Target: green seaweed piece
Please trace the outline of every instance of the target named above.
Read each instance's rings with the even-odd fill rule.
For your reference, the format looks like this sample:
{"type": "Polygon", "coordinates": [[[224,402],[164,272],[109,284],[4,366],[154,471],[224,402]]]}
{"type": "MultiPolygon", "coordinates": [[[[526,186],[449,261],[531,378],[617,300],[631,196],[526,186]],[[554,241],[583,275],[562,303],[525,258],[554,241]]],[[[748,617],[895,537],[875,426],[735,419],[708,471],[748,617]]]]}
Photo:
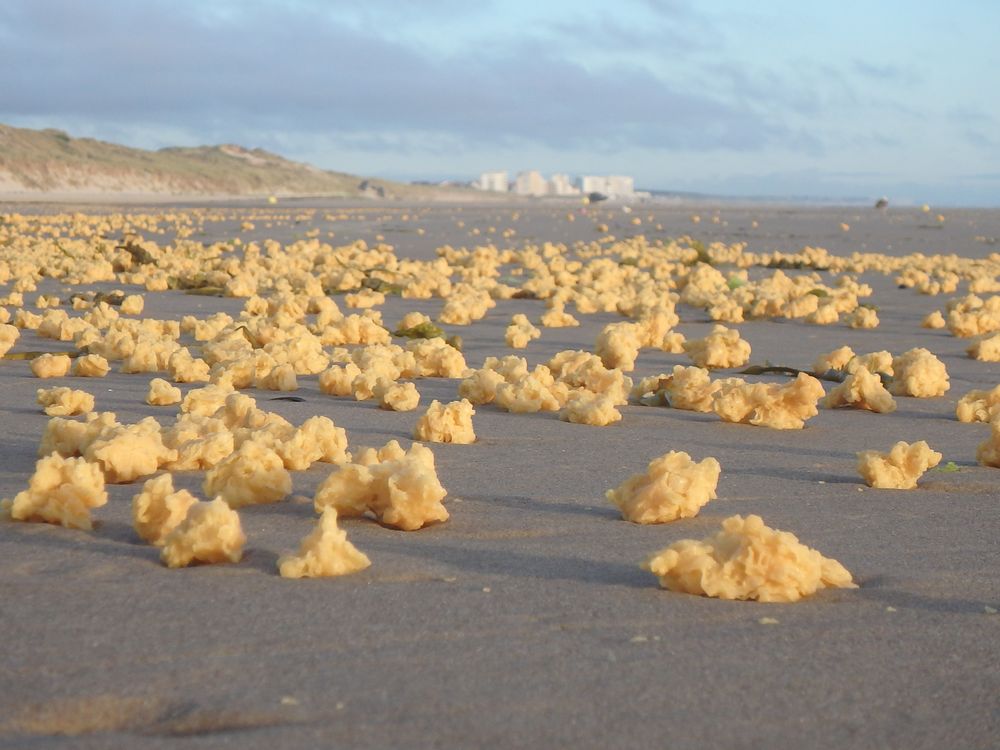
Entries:
{"type": "Polygon", "coordinates": [[[652,393],[641,396],[638,400],[639,404],[643,406],[654,407],[670,407],[671,405],[665,392],[659,390],[652,393]]]}
{"type": "Polygon", "coordinates": [[[103,302],[111,306],[120,306],[124,300],[126,295],[121,291],[115,291],[111,292],[103,293],[100,292],[95,294],[93,302],[96,304],[103,302]]]}
{"type": "Polygon", "coordinates": [[[943,466],[938,467],[934,470],[938,472],[947,473],[959,472],[961,469],[954,461],[950,461],[943,466]]]}
{"type": "Polygon", "coordinates": [[[771,374],[782,374],[794,376],[807,371],[785,366],[773,366],[769,364],[763,365],[751,365],[740,371],[736,374],[758,375],[771,374]]]}
{"type": "Polygon", "coordinates": [[[774,366],[769,363],[762,365],[751,365],[735,373],[742,375],[757,375],[780,374],[794,377],[800,374],[804,373],[821,380],[840,383],[846,379],[847,373],[841,370],[828,370],[823,373],[817,374],[810,371],[784,366],[774,366]]]}
{"type": "Polygon", "coordinates": [[[703,242],[699,240],[691,240],[688,244],[690,248],[696,251],[697,255],[692,264],[700,262],[710,265],[715,265],[703,242]]]}
{"type": "Polygon", "coordinates": [[[363,280],[361,284],[361,289],[368,289],[388,295],[401,295],[404,289],[402,285],[389,282],[383,279],[375,277],[375,278],[370,277],[363,280]]]}
{"type": "MultiPolygon", "coordinates": [[[[757,375],[780,374],[794,376],[804,373],[823,381],[840,383],[844,382],[850,373],[837,369],[831,369],[821,373],[815,373],[809,370],[805,370],[784,366],[775,366],[766,361],[764,365],[751,365],[735,373],[742,375],[757,375]]],[[[884,386],[889,386],[893,381],[893,377],[883,372],[877,372],[884,386]]]]}
{"type": "Polygon", "coordinates": [[[893,376],[881,371],[877,373],[884,386],[888,387],[894,380],[893,376]]]}
{"type": "Polygon", "coordinates": [[[799,270],[807,268],[812,268],[817,271],[829,271],[829,266],[814,265],[807,261],[801,260],[789,260],[784,258],[769,261],[763,267],[777,269],[788,269],[799,270]]]}
{"type": "Polygon", "coordinates": [[[404,328],[399,328],[391,334],[396,337],[415,339],[428,339],[444,336],[444,331],[433,323],[429,321],[425,321],[415,326],[404,328]]]}
{"type": "Polygon", "coordinates": [[[246,325],[240,325],[235,328],[235,331],[239,331],[243,336],[251,345],[255,349],[262,348],[258,340],[249,330],[246,325]]]}
{"type": "Polygon", "coordinates": [[[140,265],[149,264],[155,264],[156,260],[148,251],[143,248],[131,238],[128,238],[114,249],[123,250],[132,256],[133,260],[140,265]]]}
{"type": "Polygon", "coordinates": [[[61,252],[66,256],[74,260],[78,259],[74,254],[70,252],[59,243],[57,241],[55,244],[57,249],[61,252]]]}

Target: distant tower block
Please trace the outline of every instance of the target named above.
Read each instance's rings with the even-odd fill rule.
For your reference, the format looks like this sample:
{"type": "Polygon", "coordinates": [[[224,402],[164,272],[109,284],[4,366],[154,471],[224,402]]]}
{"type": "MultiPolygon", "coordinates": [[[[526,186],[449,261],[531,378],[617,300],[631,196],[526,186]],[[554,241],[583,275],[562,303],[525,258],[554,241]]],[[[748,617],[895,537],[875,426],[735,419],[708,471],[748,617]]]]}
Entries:
{"type": "Polygon", "coordinates": [[[508,180],[508,175],[506,171],[497,171],[495,172],[487,172],[481,173],[476,187],[481,190],[485,191],[506,193],[509,189],[508,180]]]}
{"type": "Polygon", "coordinates": [[[580,189],[573,185],[572,181],[568,175],[556,173],[552,175],[548,182],[548,194],[556,196],[573,196],[580,195],[580,189]]]}
{"type": "Polygon", "coordinates": [[[585,176],[581,178],[581,186],[583,194],[597,193],[614,198],[626,198],[634,196],[634,178],[627,176],[613,175],[611,176],[585,176]]]}
{"type": "Polygon", "coordinates": [[[522,171],[517,176],[515,182],[514,191],[517,195],[526,196],[543,196],[548,194],[548,183],[538,170],[522,171]]]}

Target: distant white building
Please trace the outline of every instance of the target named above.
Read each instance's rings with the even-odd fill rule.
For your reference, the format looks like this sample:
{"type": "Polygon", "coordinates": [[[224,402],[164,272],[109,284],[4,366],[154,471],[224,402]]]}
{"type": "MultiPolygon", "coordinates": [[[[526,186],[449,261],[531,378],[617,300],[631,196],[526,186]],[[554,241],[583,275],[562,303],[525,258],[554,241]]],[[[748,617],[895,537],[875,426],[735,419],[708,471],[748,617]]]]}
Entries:
{"type": "Polygon", "coordinates": [[[548,185],[548,194],[558,196],[572,196],[580,194],[580,189],[574,185],[569,176],[565,174],[558,173],[553,175],[549,178],[548,185]]]}
{"type": "Polygon", "coordinates": [[[635,192],[634,187],[634,178],[627,176],[616,175],[608,176],[592,176],[588,175],[581,178],[581,188],[584,195],[595,192],[611,197],[621,198],[633,196],[635,192]]]}
{"type": "Polygon", "coordinates": [[[487,172],[481,173],[476,187],[481,190],[495,192],[509,192],[508,173],[505,171],[497,171],[495,172],[487,172]]]}
{"type": "Polygon", "coordinates": [[[548,192],[548,183],[538,170],[521,171],[517,176],[514,185],[514,191],[517,195],[526,196],[545,196],[548,192]]]}
{"type": "Polygon", "coordinates": [[[508,171],[483,172],[474,184],[476,188],[483,191],[504,193],[511,192],[520,196],[531,197],[554,196],[577,196],[581,194],[598,193],[611,198],[635,198],[634,179],[628,176],[618,175],[597,176],[593,175],[582,176],[578,187],[566,173],[555,173],[548,180],[537,170],[526,170],[518,173],[512,184],[508,179],[508,171]]]}

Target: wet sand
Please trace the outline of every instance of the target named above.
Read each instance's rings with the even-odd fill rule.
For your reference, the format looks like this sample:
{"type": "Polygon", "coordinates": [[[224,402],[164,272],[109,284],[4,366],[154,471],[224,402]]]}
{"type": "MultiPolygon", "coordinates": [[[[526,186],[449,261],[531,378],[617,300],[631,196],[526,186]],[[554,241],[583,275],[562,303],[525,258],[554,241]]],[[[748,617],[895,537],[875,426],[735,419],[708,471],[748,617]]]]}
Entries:
{"type": "MultiPolygon", "coordinates": [[[[626,405],[622,422],[604,429],[568,424],[549,413],[518,415],[478,406],[474,446],[433,445],[452,520],[417,532],[398,532],[358,518],[342,521],[352,542],[373,560],[368,571],[338,579],[289,581],[278,578],[274,562],[308,532],[316,516],[308,499],[332,468],[321,464],[293,474],[295,499],[239,511],[249,544],[241,564],[166,570],[131,529],[129,501],[141,483],[112,486],[93,533],[40,524],[0,523],[0,622],[5,642],[0,657],[0,744],[12,747],[454,747],[987,748],[1000,734],[1000,614],[1000,511],[999,470],[975,465],[975,450],[989,428],[955,421],[954,404],[967,390],[1000,384],[1000,364],[973,361],[963,352],[969,342],[918,324],[953,295],[930,297],[867,273],[882,324],[872,331],[770,319],[737,326],[753,348],[752,361],[808,368],[818,354],[848,343],[858,352],[927,347],[947,365],[952,389],[937,399],[900,398],[893,414],[824,409],[799,432],[721,423],[713,414],[626,405]],[[755,513],[848,567],[861,588],[826,591],[791,605],[722,601],[664,591],[637,563],[677,539],[708,536],[731,513],[755,513]],[[647,528],[622,521],[603,493],[672,448],[720,460],[719,496],[695,518],[647,528]],[[872,490],[855,472],[855,451],[924,439],[960,467],[956,472],[929,472],[914,491],[872,490]]],[[[611,234],[744,241],[754,251],[825,247],[832,252],[949,253],[982,258],[1000,249],[1000,211],[946,210],[944,223],[916,209],[702,206],[638,207],[631,215],[607,207],[611,234]]],[[[335,244],[382,235],[401,257],[430,258],[438,245],[591,240],[592,221],[566,222],[567,205],[522,205],[515,223],[510,208],[362,206],[326,202],[311,222],[241,233],[238,220],[218,222],[202,240],[273,237],[286,243],[316,226],[336,232],[335,244]],[[327,209],[345,210],[350,219],[324,224],[327,209]],[[420,214],[416,221],[400,221],[403,210],[420,214]]],[[[0,363],[0,497],[9,497],[26,486],[46,419],[34,402],[35,389],[56,384],[84,388],[124,423],[153,413],[166,422],[176,411],[143,404],[149,376],[113,374],[102,380],[37,381],[24,361],[0,363]]],[[[263,407],[296,422],[320,413],[347,429],[352,448],[408,438],[420,412],[384,413],[373,403],[322,395],[315,376],[299,377],[301,403],[269,401],[274,392],[250,391],[263,407]]],[[[480,324],[458,329],[470,367],[505,353],[503,332],[512,313],[541,314],[540,300],[501,301],[480,324]]],[[[561,349],[592,349],[598,330],[618,315],[585,315],[581,328],[547,330],[522,353],[533,367],[561,349]]],[[[239,311],[242,300],[147,292],[145,317],[239,311]]],[[[686,356],[643,349],[633,379],[689,363],[686,356]]],[[[389,324],[411,309],[435,315],[442,301],[389,298],[382,308],[389,324]]],[[[422,402],[455,399],[457,380],[417,380],[422,402]]],[[[703,311],[679,306],[681,332],[697,338],[712,327],[703,311]]],[[[24,333],[15,350],[72,348],[24,333]]],[[[174,481],[200,495],[201,473],[185,473],[174,481]]],[[[38,292],[63,294],[61,286],[47,279],[38,292]]]]}

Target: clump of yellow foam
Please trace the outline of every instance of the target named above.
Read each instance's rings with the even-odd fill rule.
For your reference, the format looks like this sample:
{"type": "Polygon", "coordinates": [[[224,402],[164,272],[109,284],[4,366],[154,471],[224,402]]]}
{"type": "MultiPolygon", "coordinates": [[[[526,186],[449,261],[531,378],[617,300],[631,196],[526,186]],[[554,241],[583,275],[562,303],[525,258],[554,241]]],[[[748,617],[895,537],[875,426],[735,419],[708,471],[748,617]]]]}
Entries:
{"type": "Polygon", "coordinates": [[[799,373],[795,379],[785,384],[765,383],[748,384],[737,378],[720,381],[720,387],[713,395],[713,409],[724,421],[743,423],[775,429],[802,429],[805,421],[818,413],[817,403],[825,393],[820,381],[805,373],[799,373]]]}
{"type": "Polygon", "coordinates": [[[326,506],[312,531],[302,540],[298,554],[281,556],[277,562],[280,575],[285,578],[324,577],[344,575],[362,570],[370,566],[370,559],[355,547],[347,538],[346,531],[340,529],[337,523],[337,510],[332,506],[326,506]]]}
{"type": "Polygon", "coordinates": [[[17,327],[4,323],[0,323],[0,357],[4,356],[13,346],[20,336],[20,332],[17,327]]]}
{"type": "Polygon", "coordinates": [[[120,312],[124,315],[140,315],[144,308],[144,298],[140,295],[139,294],[127,295],[122,301],[120,308],[120,312]]]}
{"type": "MultiPolygon", "coordinates": [[[[600,357],[592,353],[581,351],[566,350],[556,354],[547,364],[548,373],[541,371],[539,377],[551,376],[559,384],[563,384],[570,389],[585,391],[610,398],[615,406],[626,404],[633,381],[619,367],[607,368],[600,357]]],[[[568,394],[557,394],[564,403],[568,394]]],[[[538,374],[542,367],[537,367],[534,373],[538,374]]]]}
{"type": "Polygon", "coordinates": [[[823,401],[823,405],[828,408],[845,407],[851,407],[879,413],[892,413],[897,407],[895,400],[883,384],[880,376],[865,368],[859,368],[847,376],[844,381],[833,388],[823,401]]]}
{"type": "Polygon", "coordinates": [[[946,322],[948,329],[954,336],[963,337],[980,336],[1000,330],[1000,296],[994,295],[984,300],[974,295],[970,295],[954,304],[950,304],[946,322]]]}
{"type": "Polygon", "coordinates": [[[45,413],[50,416],[70,416],[83,414],[93,411],[95,404],[94,395],[81,390],[77,390],[66,387],[56,387],[47,389],[38,389],[36,393],[36,402],[42,406],[45,413]]]}
{"type": "Polygon", "coordinates": [[[720,382],[712,381],[708,369],[695,366],[686,367],[682,365],[675,365],[670,374],[662,373],[658,375],[643,379],[633,387],[631,395],[645,404],[646,399],[654,399],[661,404],[674,408],[699,412],[708,412],[712,410],[713,395],[720,387],[720,382]]]}
{"type": "Polygon", "coordinates": [[[973,389],[961,397],[956,406],[956,418],[962,422],[992,422],[1000,413],[1000,384],[989,390],[979,389],[973,389]]]}
{"type": "Polygon", "coordinates": [[[979,361],[992,362],[996,362],[1000,361],[1000,333],[994,333],[994,334],[986,336],[974,342],[966,349],[966,353],[971,357],[979,361]]]}
{"type": "Polygon", "coordinates": [[[894,374],[893,364],[894,360],[891,352],[884,350],[853,356],[842,369],[848,373],[853,373],[860,369],[866,369],[875,374],[884,374],[890,376],[894,374]]]}
{"type": "Polygon", "coordinates": [[[318,380],[319,390],[326,394],[336,396],[350,396],[353,392],[353,382],[361,373],[360,368],[352,362],[341,365],[334,365],[320,374],[318,380]]]}
{"type": "MultiPolygon", "coordinates": [[[[511,380],[501,380],[495,384],[495,403],[501,409],[514,413],[532,413],[540,411],[554,411],[565,405],[570,393],[569,387],[563,382],[556,381],[548,367],[544,365],[538,365],[530,372],[525,371],[514,374],[511,380]]],[[[484,373],[482,382],[489,384],[488,376],[484,373]]]]}
{"type": "Polygon", "coordinates": [[[823,298],[818,304],[815,310],[805,316],[805,322],[815,325],[832,325],[839,321],[840,312],[835,302],[828,298],[823,298]]]}
{"type": "Polygon", "coordinates": [[[105,357],[95,354],[88,354],[77,358],[74,362],[72,368],[72,375],[79,377],[103,377],[107,375],[110,370],[110,365],[105,357]]]}
{"type": "Polygon", "coordinates": [[[457,284],[447,301],[437,319],[442,323],[454,325],[469,325],[485,316],[489,309],[495,307],[496,303],[485,290],[478,289],[468,284],[457,284]]]}
{"type": "Polygon", "coordinates": [[[398,460],[404,458],[408,452],[395,440],[390,440],[380,448],[368,447],[359,448],[354,459],[354,463],[367,467],[383,462],[393,460],[398,460]]]}
{"type": "Polygon", "coordinates": [[[474,443],[476,439],[472,421],[475,411],[472,404],[466,399],[443,404],[436,400],[432,401],[425,413],[420,417],[413,431],[414,439],[423,441],[462,444],[474,443]]]}
{"type": "Polygon", "coordinates": [[[498,386],[503,383],[515,383],[529,375],[527,361],[523,358],[513,355],[509,355],[502,358],[492,357],[486,357],[482,368],[468,371],[459,385],[458,391],[460,396],[468,400],[475,405],[487,404],[495,400],[498,386]]]}
{"type": "Polygon", "coordinates": [[[980,444],[977,449],[977,461],[982,465],[994,467],[1000,467],[1000,420],[995,419],[990,422],[990,436],[980,444]]]}
{"type": "Polygon", "coordinates": [[[540,330],[529,321],[526,315],[518,313],[514,315],[505,332],[505,341],[508,347],[519,349],[525,349],[531,341],[540,338],[541,334],[540,330]]]}
{"type": "Polygon", "coordinates": [[[145,482],[141,492],[134,496],[132,502],[133,527],[144,541],[157,546],[163,546],[166,536],[183,521],[190,507],[199,502],[188,490],[174,490],[171,474],[166,473],[145,482]]]}
{"type": "Polygon", "coordinates": [[[649,558],[641,566],[658,577],[662,587],[675,591],[725,599],[754,600],[765,602],[794,602],[825,587],[855,588],[850,573],[838,562],[801,543],[792,533],[773,529],[766,526],[759,515],[735,515],[723,520],[721,532],[702,540],[681,540],[649,558]]]}
{"type": "Polygon", "coordinates": [[[437,476],[433,454],[429,448],[416,442],[403,454],[397,444],[390,444],[373,456],[365,455],[362,460],[374,460],[371,464],[347,463],[330,475],[317,489],[314,502],[317,513],[332,505],[343,516],[358,516],[370,512],[383,524],[409,531],[418,529],[430,523],[446,521],[449,515],[442,502],[447,493],[437,476]]]}
{"type": "Polygon", "coordinates": [[[925,316],[921,322],[921,327],[931,329],[940,329],[946,327],[946,322],[940,310],[935,310],[925,316]]]}
{"type": "Polygon", "coordinates": [[[925,440],[910,444],[899,440],[887,454],[872,450],[857,453],[857,469],[864,481],[871,487],[887,489],[910,489],[916,487],[918,480],[928,469],[938,465],[943,455],[931,449],[925,440]]]}
{"type": "Polygon", "coordinates": [[[161,406],[179,404],[182,400],[182,393],[180,389],[161,378],[153,378],[150,382],[145,400],[147,404],[161,406]]]}
{"type": "Polygon", "coordinates": [[[206,416],[212,415],[224,405],[228,397],[234,393],[234,388],[228,384],[214,384],[190,390],[181,403],[180,412],[206,416]]]}
{"type": "Polygon", "coordinates": [[[616,402],[613,397],[603,394],[595,393],[585,390],[570,393],[559,415],[561,420],[573,423],[594,426],[608,426],[621,420],[622,416],[616,407],[616,402]]]}
{"type": "Polygon", "coordinates": [[[265,504],[279,501],[291,492],[292,480],[280,455],[269,447],[255,440],[248,440],[206,473],[203,488],[206,496],[220,498],[234,508],[255,504],[265,504]]]}
{"type": "Polygon", "coordinates": [[[47,353],[31,360],[30,368],[35,377],[45,379],[66,376],[69,372],[71,365],[71,359],[68,355],[60,354],[51,354],[47,353]]]}
{"type": "Polygon", "coordinates": [[[641,524],[662,523],[695,516],[705,504],[716,497],[716,488],[721,469],[718,461],[710,456],[697,463],[685,452],[672,451],[650,461],[645,473],[635,474],[616,488],[607,491],[606,496],[609,501],[618,507],[624,519],[641,524]]]}
{"type": "Polygon", "coordinates": [[[872,329],[878,327],[880,321],[875,309],[868,307],[859,306],[848,318],[848,323],[849,327],[857,329],[872,329]]]}
{"type": "Polygon", "coordinates": [[[81,456],[91,443],[104,432],[120,425],[112,412],[92,412],[85,415],[84,421],[56,417],[49,419],[39,445],[38,456],[43,457],[55,451],[65,457],[81,456]]]}
{"type": "Polygon", "coordinates": [[[89,460],[99,463],[105,474],[106,480],[112,483],[128,483],[138,478],[152,474],[177,458],[177,452],[163,444],[161,426],[153,417],[147,417],[134,424],[121,425],[117,424],[102,428],[83,450],[83,455],[89,460]]]}
{"type": "Polygon", "coordinates": [[[943,362],[925,348],[913,348],[892,359],[893,379],[889,387],[890,392],[895,395],[925,398],[941,396],[950,388],[949,377],[943,362]]]}
{"type": "Polygon", "coordinates": [[[405,350],[399,351],[394,359],[400,366],[400,376],[410,376],[412,371],[412,377],[432,377],[453,378],[462,377],[467,368],[464,356],[459,350],[440,337],[427,339],[417,339],[407,342],[405,350]]]}
{"type": "Polygon", "coordinates": [[[605,367],[610,369],[617,368],[627,372],[635,368],[635,361],[644,342],[643,329],[640,324],[633,322],[619,322],[606,325],[599,334],[595,344],[595,352],[601,359],[605,367]]]}
{"type": "Polygon", "coordinates": [[[904,352],[897,357],[892,357],[892,380],[889,384],[889,392],[897,396],[913,396],[917,398],[933,398],[937,396],[943,396],[950,386],[948,382],[948,372],[943,362],[926,349],[916,348],[904,352]]]}
{"type": "Polygon", "coordinates": [[[240,561],[246,538],[241,527],[239,516],[221,497],[209,502],[198,502],[190,506],[183,521],[167,534],[163,541],[161,560],[169,568],[185,567],[193,563],[211,564],[240,561]]]}
{"type": "Polygon", "coordinates": [[[420,394],[413,382],[401,383],[385,379],[380,379],[373,390],[374,396],[378,399],[380,408],[395,411],[413,411],[419,404],[420,394]]]}
{"type": "Polygon", "coordinates": [[[4,500],[3,504],[14,521],[35,521],[57,524],[67,527],[88,530],[93,528],[89,510],[105,505],[108,497],[105,487],[104,476],[99,466],[82,458],[65,458],[56,453],[40,458],[36,465],[36,469],[29,481],[28,489],[19,493],[11,500],[4,500]]]}
{"type": "Polygon", "coordinates": [[[821,355],[816,359],[812,367],[813,374],[821,375],[829,370],[843,370],[851,360],[855,357],[855,353],[850,347],[845,345],[829,352],[821,355]]]}
{"type": "Polygon", "coordinates": [[[561,303],[550,307],[540,318],[540,324],[544,327],[550,328],[573,327],[578,327],[581,322],[571,314],[565,311],[565,305],[561,303]]]}
{"type": "Polygon", "coordinates": [[[684,350],[689,356],[696,366],[706,368],[729,368],[741,366],[748,362],[751,352],[750,344],[741,338],[738,330],[716,325],[708,336],[702,339],[687,340],[683,345],[684,350]]]}

